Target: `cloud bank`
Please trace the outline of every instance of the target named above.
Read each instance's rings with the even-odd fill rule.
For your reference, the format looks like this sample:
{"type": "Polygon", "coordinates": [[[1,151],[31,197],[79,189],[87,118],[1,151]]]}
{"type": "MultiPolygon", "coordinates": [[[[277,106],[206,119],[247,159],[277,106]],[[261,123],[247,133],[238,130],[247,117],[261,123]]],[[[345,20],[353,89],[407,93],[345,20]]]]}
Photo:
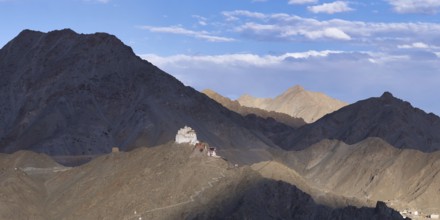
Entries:
{"type": "Polygon", "coordinates": [[[439,56],[431,53],[428,60],[426,54],[419,51],[406,51],[406,53],[397,53],[387,54],[383,53],[328,51],[309,51],[276,55],[258,55],[249,53],[237,54],[209,55],[192,56],[188,55],[160,56],[153,54],[146,54],[141,56],[174,76],[186,84],[200,90],[208,88],[213,89],[224,95],[235,98],[245,93],[251,93],[256,96],[264,97],[277,95],[286,89],[297,84],[302,84],[307,90],[322,91],[330,95],[348,102],[352,102],[374,96],[379,96],[385,91],[390,91],[396,96],[404,99],[425,110],[440,113],[440,104],[433,104],[432,98],[438,94],[437,84],[440,80],[440,74],[438,74],[439,56]]]}
{"type": "Polygon", "coordinates": [[[331,14],[351,11],[355,10],[349,7],[347,2],[340,1],[336,1],[331,3],[326,3],[319,5],[314,6],[310,6],[309,5],[308,10],[314,13],[324,13],[331,14]]]}
{"type": "Polygon", "coordinates": [[[302,41],[307,40],[312,41],[333,40],[337,40],[349,41],[354,44],[361,44],[371,46],[382,49],[389,47],[395,48],[396,45],[407,44],[416,41],[424,42],[435,45],[440,44],[440,23],[416,22],[392,22],[388,23],[382,22],[376,22],[354,21],[340,19],[320,20],[312,18],[306,18],[295,15],[291,15],[282,13],[269,14],[240,10],[236,11],[228,11],[222,13],[230,24],[233,32],[240,34],[241,37],[261,41],[302,41]]]}

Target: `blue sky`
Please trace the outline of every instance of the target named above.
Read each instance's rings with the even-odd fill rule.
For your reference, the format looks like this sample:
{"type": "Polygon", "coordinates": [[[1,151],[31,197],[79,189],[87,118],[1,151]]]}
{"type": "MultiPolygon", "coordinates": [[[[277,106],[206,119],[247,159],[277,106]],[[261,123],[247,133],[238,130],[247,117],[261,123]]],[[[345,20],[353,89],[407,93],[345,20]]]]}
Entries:
{"type": "Polygon", "coordinates": [[[379,96],[386,90],[428,112],[440,113],[440,0],[374,0],[370,1],[286,0],[165,0],[158,1],[141,0],[0,0],[0,48],[25,28],[47,32],[55,29],[70,28],[79,33],[107,32],[115,35],[132,48],[136,54],[158,66],[186,84],[199,90],[210,88],[230,98],[236,98],[245,93],[261,97],[274,97],[293,85],[299,84],[309,90],[319,91],[350,103],[373,96],[379,96]]]}

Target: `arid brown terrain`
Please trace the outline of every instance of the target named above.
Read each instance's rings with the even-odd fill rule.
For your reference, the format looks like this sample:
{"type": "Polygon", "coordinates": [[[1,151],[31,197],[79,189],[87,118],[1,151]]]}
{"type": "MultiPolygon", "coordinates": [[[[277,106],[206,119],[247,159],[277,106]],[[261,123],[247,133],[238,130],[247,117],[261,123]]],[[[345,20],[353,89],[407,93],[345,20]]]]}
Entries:
{"type": "Polygon", "coordinates": [[[440,212],[440,118],[433,114],[428,114],[386,91],[381,97],[368,98],[349,105],[320,93],[309,92],[296,85],[275,99],[261,99],[244,96],[235,102],[209,90],[203,94],[185,85],[147,61],[136,56],[131,49],[114,36],[104,33],[82,34],[66,29],[46,33],[28,30],[23,31],[0,50],[0,172],[0,219],[246,219],[389,219],[420,218],[440,212]],[[193,128],[191,135],[197,136],[200,145],[180,144],[175,143],[176,132],[187,125],[193,128]],[[221,157],[206,154],[212,149],[221,157]]]}

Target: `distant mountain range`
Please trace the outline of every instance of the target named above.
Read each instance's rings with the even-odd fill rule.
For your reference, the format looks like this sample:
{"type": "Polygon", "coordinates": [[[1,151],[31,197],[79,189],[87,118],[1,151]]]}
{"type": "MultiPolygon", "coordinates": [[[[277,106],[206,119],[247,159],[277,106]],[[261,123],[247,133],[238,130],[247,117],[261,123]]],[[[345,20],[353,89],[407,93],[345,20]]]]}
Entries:
{"type": "MultiPolygon", "coordinates": [[[[381,97],[368,99],[360,101],[329,113],[315,122],[308,124],[301,125],[296,118],[289,117],[283,113],[279,113],[272,111],[269,112],[263,109],[268,107],[270,102],[282,102],[285,109],[298,109],[295,103],[300,99],[297,97],[314,97],[309,99],[305,99],[302,101],[308,103],[311,99],[318,103],[321,97],[324,104],[314,105],[315,110],[320,106],[329,106],[324,103],[331,103],[330,99],[319,93],[308,92],[299,86],[294,86],[280,96],[274,99],[249,98],[249,96],[244,96],[240,98],[241,102],[233,101],[218,94],[213,91],[205,90],[204,93],[229,109],[243,115],[254,114],[264,118],[271,118],[298,129],[282,130],[275,134],[267,135],[275,143],[285,149],[292,150],[299,150],[304,149],[322,140],[329,139],[333,139],[343,141],[348,144],[354,144],[371,137],[378,137],[383,139],[396,148],[415,149],[425,152],[432,152],[440,150],[440,118],[432,113],[428,114],[418,108],[414,108],[411,104],[395,97],[390,92],[385,92],[381,97]],[[241,105],[242,102],[249,105],[262,106],[263,110],[256,107],[246,107],[241,105]]],[[[309,105],[303,103],[301,106],[309,105]]]]}
{"type": "Polygon", "coordinates": [[[394,97],[391,93],[386,92],[380,97],[366,99],[344,107],[337,111],[327,115],[314,123],[306,125],[288,135],[278,144],[286,149],[292,149],[297,150],[304,149],[317,142],[324,139],[334,139],[342,141],[349,144],[354,144],[363,140],[369,137],[378,137],[383,139],[396,148],[415,149],[425,152],[432,152],[440,150],[440,118],[432,113],[428,114],[417,108],[415,108],[409,103],[394,97]]]}
{"type": "Polygon", "coordinates": [[[260,117],[265,118],[272,118],[279,122],[280,122],[295,128],[306,124],[302,118],[296,118],[284,113],[277,112],[271,111],[267,111],[263,109],[251,107],[242,106],[238,101],[234,101],[215,92],[215,91],[208,89],[201,91],[206,95],[230,110],[238,113],[244,116],[247,116],[253,114],[260,117]]]}
{"type": "MultiPolygon", "coordinates": [[[[354,204],[366,204],[373,205],[374,201],[382,200],[400,210],[416,210],[426,213],[435,213],[440,211],[437,207],[440,203],[438,186],[440,185],[440,153],[440,117],[414,107],[409,103],[395,97],[390,92],[385,92],[382,96],[375,98],[369,98],[341,108],[324,116],[315,122],[301,126],[295,129],[274,130],[268,137],[278,145],[287,150],[270,150],[276,162],[263,162],[259,164],[253,165],[262,175],[282,180],[291,183],[312,196],[315,201],[332,206],[347,206],[343,203],[354,204]]],[[[233,111],[240,112],[240,105],[217,94],[209,95],[233,111]]]]}
{"type": "Polygon", "coordinates": [[[335,111],[347,105],[347,103],[341,101],[330,97],[322,93],[309,91],[298,85],[289,89],[282,94],[274,98],[256,98],[249,95],[244,95],[236,100],[243,106],[263,109],[269,111],[284,113],[296,118],[302,118],[305,122],[310,123],[315,121],[327,114],[335,111]]]}

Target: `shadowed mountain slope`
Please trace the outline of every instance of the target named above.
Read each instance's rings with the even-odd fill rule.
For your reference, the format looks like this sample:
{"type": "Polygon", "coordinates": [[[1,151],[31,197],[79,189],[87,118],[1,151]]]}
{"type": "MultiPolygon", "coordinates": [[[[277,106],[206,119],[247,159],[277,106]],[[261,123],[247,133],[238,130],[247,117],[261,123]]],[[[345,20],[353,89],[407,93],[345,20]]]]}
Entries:
{"type": "Polygon", "coordinates": [[[261,174],[263,177],[288,183],[297,187],[297,188],[311,196],[316,203],[324,205],[329,207],[336,208],[341,208],[350,206],[363,207],[373,207],[377,201],[362,198],[362,200],[352,196],[346,197],[335,194],[329,190],[323,189],[322,186],[316,186],[314,182],[304,178],[301,174],[294,169],[282,163],[282,159],[292,158],[288,156],[292,152],[284,152],[284,157],[280,160],[266,161],[254,164],[251,165],[251,168],[261,174]]]}
{"type": "Polygon", "coordinates": [[[286,149],[300,150],[305,148],[324,139],[334,139],[344,141],[345,143],[352,144],[359,142],[369,137],[378,137],[383,139],[396,148],[414,149],[426,152],[432,152],[440,150],[440,118],[432,113],[428,114],[417,108],[412,107],[410,103],[406,102],[394,97],[389,92],[385,92],[381,97],[363,100],[347,106],[335,112],[325,116],[314,123],[303,126],[283,139],[278,144],[286,149]]]}
{"type": "Polygon", "coordinates": [[[322,93],[309,91],[297,85],[289,89],[282,94],[274,98],[257,98],[247,95],[241,96],[237,101],[243,106],[263,109],[269,111],[284,113],[296,118],[302,118],[305,122],[310,123],[315,121],[327,114],[335,111],[348,104],[330,97],[322,93]]]}
{"type": "Polygon", "coordinates": [[[25,30],[0,50],[0,152],[12,152],[24,149],[56,155],[93,155],[111,151],[111,147],[117,146],[124,150],[129,150],[141,146],[152,146],[173,140],[177,130],[185,125],[189,125],[195,129],[200,139],[208,142],[224,151],[224,156],[240,157],[240,153],[228,153],[227,149],[237,150],[250,148],[254,150],[243,162],[257,161],[270,158],[263,150],[274,144],[261,134],[244,128],[244,118],[228,110],[212,100],[180,82],[148,62],[136,56],[131,49],[114,36],[105,33],[87,34],[78,34],[71,30],[67,29],[47,33],[25,30]]]}

